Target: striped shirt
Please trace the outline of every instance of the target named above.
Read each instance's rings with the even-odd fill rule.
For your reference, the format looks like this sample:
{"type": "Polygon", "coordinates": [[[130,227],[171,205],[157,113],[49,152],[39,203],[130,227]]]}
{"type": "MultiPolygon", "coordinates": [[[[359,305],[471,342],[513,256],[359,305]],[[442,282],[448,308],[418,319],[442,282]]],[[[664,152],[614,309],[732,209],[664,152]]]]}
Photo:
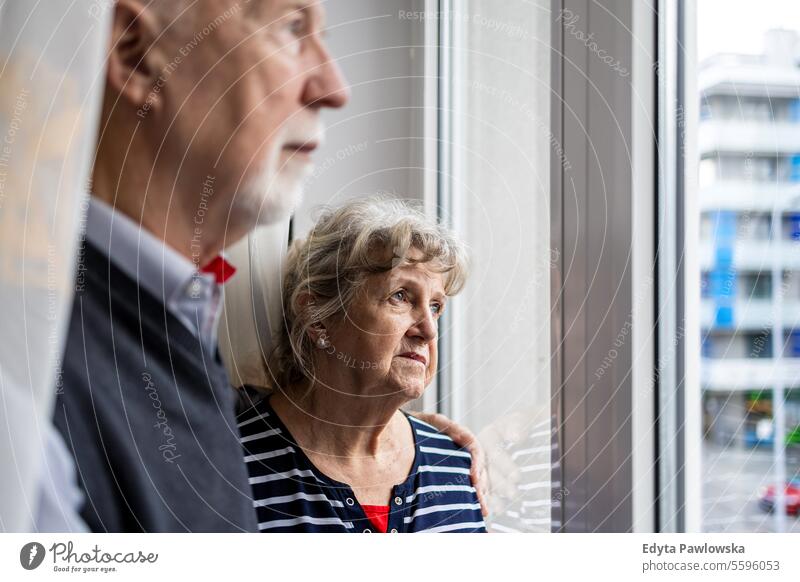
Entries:
{"type": "MultiPolygon", "coordinates": [[[[260,530],[264,532],[372,532],[374,528],[349,485],[334,480],[319,471],[302,451],[265,398],[237,418],[260,530]]],[[[408,479],[392,488],[387,532],[486,532],[476,492],[470,481],[471,458],[469,453],[457,447],[451,439],[435,428],[407,414],[414,435],[415,457],[408,479]]]]}

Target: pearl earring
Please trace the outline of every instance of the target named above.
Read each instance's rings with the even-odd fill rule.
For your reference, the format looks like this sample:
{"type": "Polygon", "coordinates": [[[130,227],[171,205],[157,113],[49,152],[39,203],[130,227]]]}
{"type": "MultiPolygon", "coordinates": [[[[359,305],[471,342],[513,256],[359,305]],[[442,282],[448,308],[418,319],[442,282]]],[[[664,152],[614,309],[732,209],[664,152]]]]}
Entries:
{"type": "Polygon", "coordinates": [[[330,343],[328,339],[324,337],[321,337],[317,339],[316,344],[319,349],[324,349],[329,347],[330,343]]]}

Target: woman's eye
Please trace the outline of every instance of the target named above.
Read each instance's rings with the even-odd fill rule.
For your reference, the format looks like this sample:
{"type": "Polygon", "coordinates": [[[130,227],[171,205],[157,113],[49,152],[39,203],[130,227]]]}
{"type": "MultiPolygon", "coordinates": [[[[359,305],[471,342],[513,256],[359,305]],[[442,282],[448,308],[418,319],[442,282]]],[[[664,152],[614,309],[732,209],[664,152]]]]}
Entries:
{"type": "Polygon", "coordinates": [[[392,298],[398,301],[405,301],[407,297],[407,293],[403,290],[399,290],[392,295],[392,298]]]}
{"type": "Polygon", "coordinates": [[[435,304],[431,304],[431,309],[432,313],[436,316],[440,316],[442,309],[442,305],[438,303],[433,303],[435,304]]]}

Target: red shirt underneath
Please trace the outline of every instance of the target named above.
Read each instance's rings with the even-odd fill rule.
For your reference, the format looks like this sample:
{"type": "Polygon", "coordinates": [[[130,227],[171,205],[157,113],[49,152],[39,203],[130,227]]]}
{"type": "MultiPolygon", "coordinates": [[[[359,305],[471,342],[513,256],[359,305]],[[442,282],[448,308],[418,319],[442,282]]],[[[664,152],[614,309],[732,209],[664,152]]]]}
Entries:
{"type": "Polygon", "coordinates": [[[377,532],[386,533],[388,528],[388,521],[390,506],[386,505],[387,506],[361,505],[366,515],[375,528],[377,532]]]}

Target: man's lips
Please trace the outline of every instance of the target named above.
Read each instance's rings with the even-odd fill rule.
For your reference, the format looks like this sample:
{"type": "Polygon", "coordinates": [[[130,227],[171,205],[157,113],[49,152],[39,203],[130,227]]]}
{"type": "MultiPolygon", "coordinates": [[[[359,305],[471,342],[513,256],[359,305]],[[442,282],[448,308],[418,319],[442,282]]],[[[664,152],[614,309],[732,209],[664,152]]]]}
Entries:
{"type": "Polygon", "coordinates": [[[413,352],[407,352],[399,355],[401,357],[408,358],[422,363],[423,365],[427,365],[427,358],[420,354],[413,352]]]}
{"type": "Polygon", "coordinates": [[[294,154],[310,154],[317,149],[318,145],[316,142],[305,142],[301,143],[296,143],[286,144],[283,149],[288,151],[294,154]]]}

